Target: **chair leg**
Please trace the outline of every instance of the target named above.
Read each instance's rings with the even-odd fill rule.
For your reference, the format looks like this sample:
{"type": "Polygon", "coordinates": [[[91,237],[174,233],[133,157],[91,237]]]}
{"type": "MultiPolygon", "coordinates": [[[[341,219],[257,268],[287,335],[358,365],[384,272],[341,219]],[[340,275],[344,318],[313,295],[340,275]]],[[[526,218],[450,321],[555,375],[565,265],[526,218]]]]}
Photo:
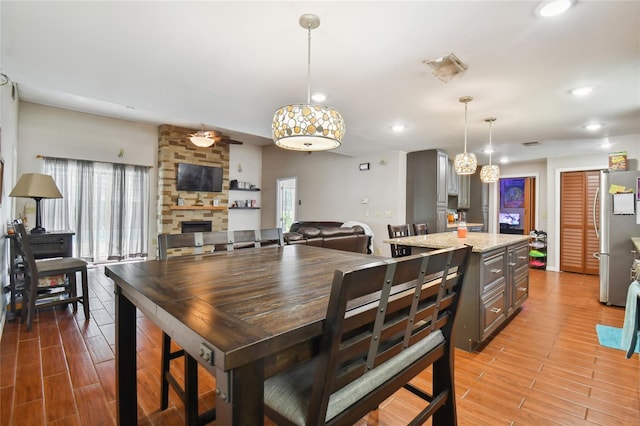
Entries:
{"type": "Polygon", "coordinates": [[[170,362],[171,338],[167,334],[163,332],[161,354],[161,394],[160,409],[165,410],[168,406],[169,384],[167,377],[167,374],[169,374],[170,362]]]}
{"type": "MultiPolygon", "coordinates": [[[[74,272],[67,273],[67,276],[69,281],[70,293],[70,297],[75,298],[77,297],[77,288],[76,271],[72,271],[74,272]]],[[[74,300],[72,303],[74,313],[77,312],[77,300],[74,300]]]]}
{"type": "Polygon", "coordinates": [[[82,301],[85,317],[86,320],[90,319],[89,299],[88,282],[88,275],[86,267],[82,269],[81,273],[82,285],[81,283],[82,289],[82,301]]]}
{"type": "Polygon", "coordinates": [[[198,408],[198,380],[197,371],[198,365],[196,360],[185,352],[185,365],[184,363],[185,371],[184,375],[185,377],[185,416],[186,424],[196,426],[199,424],[198,408]]]}

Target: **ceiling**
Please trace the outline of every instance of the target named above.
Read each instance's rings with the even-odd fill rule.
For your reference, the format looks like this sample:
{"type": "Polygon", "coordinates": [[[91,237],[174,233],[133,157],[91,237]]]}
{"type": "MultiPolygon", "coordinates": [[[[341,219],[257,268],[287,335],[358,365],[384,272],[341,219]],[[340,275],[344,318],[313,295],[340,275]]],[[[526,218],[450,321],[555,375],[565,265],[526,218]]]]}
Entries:
{"type": "Polygon", "coordinates": [[[271,121],[274,111],[284,104],[305,102],[307,94],[307,32],[297,24],[302,13],[315,13],[321,18],[321,26],[311,33],[311,90],[327,93],[326,103],[341,111],[346,123],[346,134],[337,153],[358,157],[388,150],[414,151],[439,147],[453,154],[463,151],[465,106],[457,100],[468,95],[475,98],[468,106],[468,150],[477,153],[480,163],[487,163],[488,125],[483,118],[497,116],[493,127],[494,159],[505,156],[516,162],[583,153],[610,152],[621,135],[640,135],[640,1],[579,1],[561,17],[542,19],[534,13],[539,1],[318,1],[283,1],[117,2],[1,1],[2,72],[17,84],[21,100],[136,121],[220,130],[234,139],[248,143],[271,144],[271,121]],[[444,84],[423,61],[454,53],[469,69],[444,84]],[[592,94],[583,98],[570,95],[569,90],[581,85],[594,85],[592,94]],[[583,126],[594,121],[605,124],[601,130],[589,133],[583,126]],[[406,123],[407,129],[398,134],[390,129],[393,124],[406,123]],[[612,143],[611,148],[600,148],[604,140],[612,143]],[[537,146],[525,147],[526,142],[540,142],[537,146]]]}

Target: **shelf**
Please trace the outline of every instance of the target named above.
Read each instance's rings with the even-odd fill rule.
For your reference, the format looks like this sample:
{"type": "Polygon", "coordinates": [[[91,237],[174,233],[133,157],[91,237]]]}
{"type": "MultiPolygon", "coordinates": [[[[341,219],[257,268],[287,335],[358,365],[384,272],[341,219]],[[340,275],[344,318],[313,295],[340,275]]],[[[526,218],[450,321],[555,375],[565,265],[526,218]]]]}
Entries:
{"type": "Polygon", "coordinates": [[[221,210],[225,210],[228,208],[225,206],[195,206],[191,205],[193,206],[169,206],[170,210],[218,210],[223,211],[221,210]]]}
{"type": "Polygon", "coordinates": [[[245,191],[256,192],[260,191],[260,188],[247,189],[241,188],[231,188],[228,190],[233,191],[245,191]]]}
{"type": "Polygon", "coordinates": [[[238,210],[242,209],[249,210],[258,210],[261,208],[259,207],[229,207],[229,210],[238,210]]]}

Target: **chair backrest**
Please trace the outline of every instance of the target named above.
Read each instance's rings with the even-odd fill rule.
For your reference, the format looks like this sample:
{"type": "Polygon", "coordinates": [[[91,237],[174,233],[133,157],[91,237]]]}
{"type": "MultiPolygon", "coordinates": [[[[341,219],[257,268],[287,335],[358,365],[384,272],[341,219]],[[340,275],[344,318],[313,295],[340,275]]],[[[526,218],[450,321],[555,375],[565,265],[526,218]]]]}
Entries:
{"type": "MultiPolygon", "coordinates": [[[[453,354],[452,330],[464,278],[472,248],[464,246],[456,248],[435,251],[404,258],[376,262],[351,271],[335,271],[311,395],[306,424],[324,424],[325,418],[333,415],[332,410],[337,412],[330,422],[340,424],[352,424],[407,383],[429,365],[444,357],[450,357],[451,367],[453,354]],[[374,387],[363,397],[345,404],[343,397],[360,391],[368,386],[374,387]],[[330,399],[342,407],[328,409],[330,399]]],[[[437,372],[432,375],[447,374],[453,379],[453,371],[437,372]]]]}
{"type": "Polygon", "coordinates": [[[205,253],[205,248],[207,248],[207,252],[211,252],[215,250],[228,250],[232,243],[232,241],[227,231],[217,231],[215,232],[203,232],[172,234],[159,234],[158,239],[159,259],[164,260],[172,256],[201,254],[205,253]],[[178,249],[171,252],[168,249],[178,249]]]}
{"type": "Polygon", "coordinates": [[[22,256],[27,277],[30,284],[33,282],[37,288],[37,283],[38,275],[36,262],[28,237],[27,232],[24,225],[20,219],[16,219],[13,223],[16,239],[18,252],[20,256],[22,256]]]}
{"type": "Polygon", "coordinates": [[[256,231],[256,240],[260,245],[261,247],[266,246],[274,246],[276,245],[280,247],[284,246],[284,240],[282,228],[268,228],[256,231]]]}
{"type": "MultiPolygon", "coordinates": [[[[407,224],[399,225],[394,225],[388,224],[388,230],[389,238],[395,238],[409,236],[409,227],[407,224]]],[[[412,251],[410,246],[398,245],[394,244],[390,244],[392,258],[402,257],[411,255],[412,251]]]]}
{"type": "Polygon", "coordinates": [[[417,223],[419,224],[414,223],[412,226],[413,230],[413,235],[424,235],[428,234],[428,227],[426,223],[417,223]]]}

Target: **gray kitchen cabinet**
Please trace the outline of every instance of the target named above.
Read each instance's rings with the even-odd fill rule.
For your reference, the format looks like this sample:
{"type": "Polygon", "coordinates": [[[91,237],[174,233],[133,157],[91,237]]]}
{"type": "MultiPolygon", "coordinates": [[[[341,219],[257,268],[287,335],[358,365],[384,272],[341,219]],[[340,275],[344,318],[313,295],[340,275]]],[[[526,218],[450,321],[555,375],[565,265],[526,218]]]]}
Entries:
{"type": "Polygon", "coordinates": [[[517,308],[528,298],[528,240],[524,240],[502,247],[485,252],[472,254],[456,320],[455,346],[469,352],[473,351],[482,344],[512,316],[517,312],[517,308]]]}
{"type": "Polygon", "coordinates": [[[459,186],[458,191],[458,209],[469,209],[471,206],[471,175],[458,175],[459,186]]]}
{"type": "Polygon", "coordinates": [[[453,161],[449,160],[447,168],[447,185],[448,195],[457,196],[459,191],[458,186],[459,186],[458,182],[459,182],[458,176],[455,172],[455,167],[454,169],[453,161]]]}
{"type": "Polygon", "coordinates": [[[445,232],[447,222],[446,213],[448,197],[447,180],[448,156],[444,151],[436,150],[426,150],[407,153],[407,174],[406,207],[407,223],[427,223],[431,232],[445,232]]]}

